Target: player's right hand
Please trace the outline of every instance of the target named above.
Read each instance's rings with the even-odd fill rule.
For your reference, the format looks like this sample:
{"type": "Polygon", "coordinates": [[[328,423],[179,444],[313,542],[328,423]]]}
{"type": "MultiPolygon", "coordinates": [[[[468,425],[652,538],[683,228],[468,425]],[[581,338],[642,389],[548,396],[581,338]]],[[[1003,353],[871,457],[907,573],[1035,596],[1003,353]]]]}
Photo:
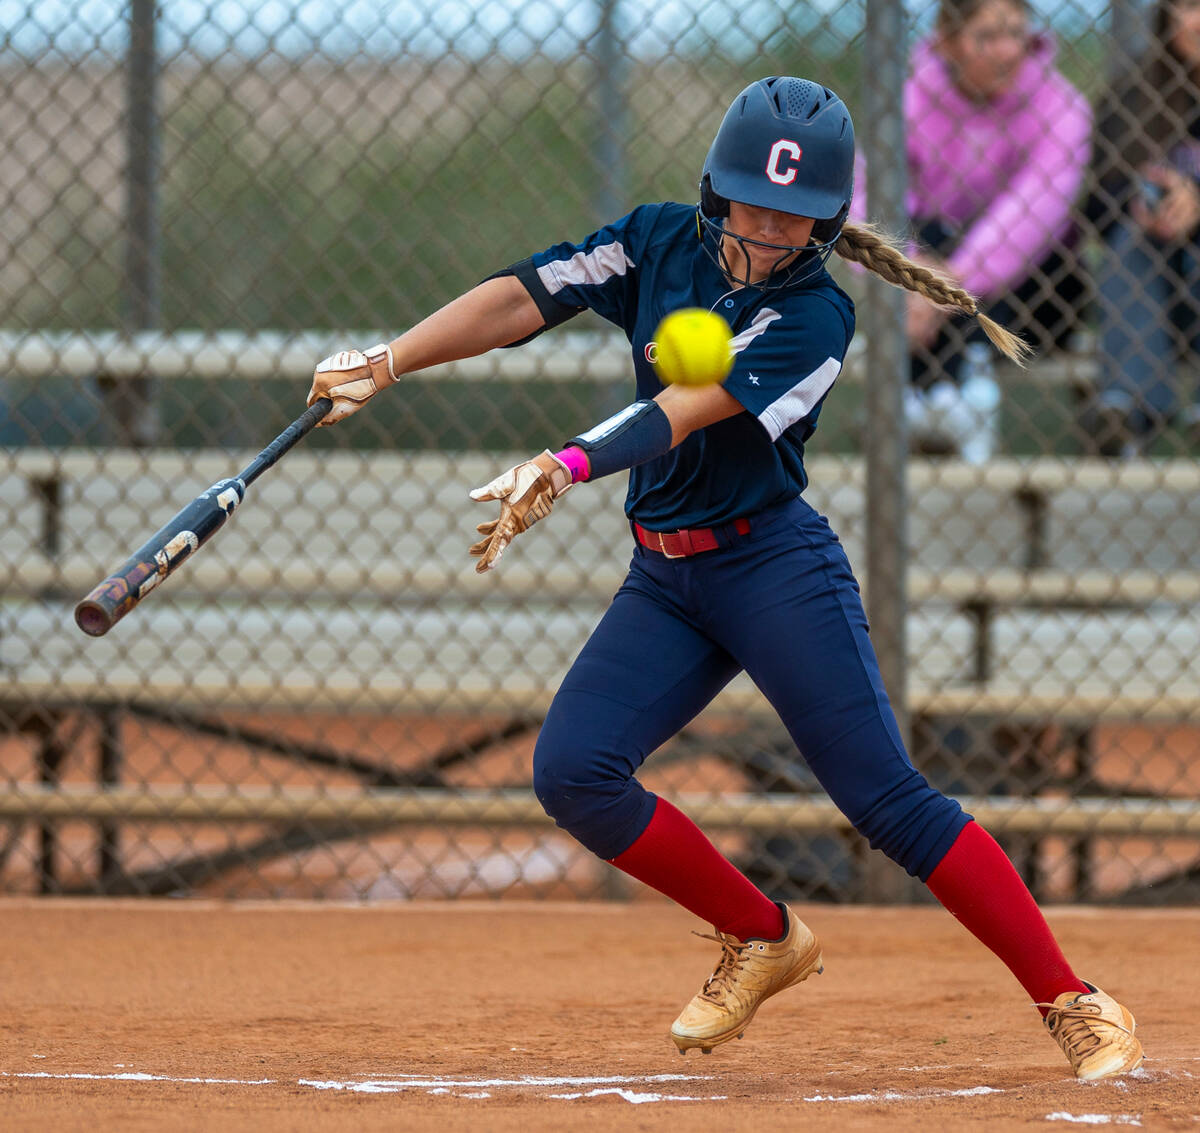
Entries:
{"type": "Polygon", "coordinates": [[[484,486],[470,491],[470,497],[476,501],[500,501],[499,518],[477,525],[477,530],[482,538],[470,547],[470,555],[477,557],[476,572],[483,573],[494,568],[512,539],[552,512],[553,501],[570,488],[573,482],[570,470],[549,451],[545,450],[542,454],[509,469],[484,486]]]}
{"type": "Polygon", "coordinates": [[[363,350],[352,349],[339,351],[323,360],[315,367],[313,381],[307,400],[309,407],[319,398],[329,398],[334,403],[330,412],[319,422],[319,426],[331,425],[354,413],[381,389],[395,381],[397,377],[390,347],[384,343],[363,350]]]}

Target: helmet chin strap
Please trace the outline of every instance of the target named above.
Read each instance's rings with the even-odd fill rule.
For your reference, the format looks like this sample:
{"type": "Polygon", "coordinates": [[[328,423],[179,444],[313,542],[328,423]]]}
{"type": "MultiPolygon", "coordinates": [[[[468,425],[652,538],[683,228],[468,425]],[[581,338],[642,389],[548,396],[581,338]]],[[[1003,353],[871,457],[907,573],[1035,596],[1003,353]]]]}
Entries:
{"type": "Polygon", "coordinates": [[[743,287],[751,287],[763,290],[774,290],[804,282],[821,271],[832,252],[837,236],[823,244],[793,245],[777,245],[741,236],[726,229],[724,218],[711,218],[698,211],[701,223],[710,239],[701,238],[704,249],[731,282],[743,287]],[[781,253],[762,280],[750,280],[751,262],[748,245],[777,250],[781,253]],[[726,252],[726,238],[735,244],[745,263],[745,271],[741,275],[735,270],[726,252]],[[791,260],[790,266],[785,266],[791,260]]]}

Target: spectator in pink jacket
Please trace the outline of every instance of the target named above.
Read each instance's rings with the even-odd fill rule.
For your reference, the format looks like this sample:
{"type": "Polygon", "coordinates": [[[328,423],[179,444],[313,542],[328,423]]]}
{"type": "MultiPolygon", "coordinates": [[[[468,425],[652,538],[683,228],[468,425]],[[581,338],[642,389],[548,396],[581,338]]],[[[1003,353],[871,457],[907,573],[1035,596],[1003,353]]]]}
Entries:
{"type": "MultiPolygon", "coordinates": [[[[1032,32],[1025,0],[941,0],[933,36],[917,45],[903,96],[907,126],[908,214],[918,245],[918,257],[985,301],[990,313],[1041,349],[1062,345],[1072,330],[1085,288],[1073,265],[1074,207],[1084,183],[1090,154],[1091,110],[1085,97],[1055,69],[1055,46],[1049,34],[1032,32]]],[[[908,325],[914,387],[910,399],[910,423],[916,440],[933,407],[958,448],[966,444],[973,429],[983,427],[960,402],[966,323],[915,295],[909,300],[908,325]]],[[[854,219],[866,216],[866,193],[855,193],[854,219]]]]}

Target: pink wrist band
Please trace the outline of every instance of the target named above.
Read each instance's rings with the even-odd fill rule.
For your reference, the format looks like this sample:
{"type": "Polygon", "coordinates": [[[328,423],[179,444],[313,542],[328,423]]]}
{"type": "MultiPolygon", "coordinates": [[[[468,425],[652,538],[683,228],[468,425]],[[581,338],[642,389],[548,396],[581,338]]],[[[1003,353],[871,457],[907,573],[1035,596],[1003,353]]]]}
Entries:
{"type": "Polygon", "coordinates": [[[554,454],[555,458],[562,462],[570,471],[573,483],[585,481],[590,477],[590,466],[586,453],[581,449],[575,446],[569,446],[563,450],[554,454]]]}

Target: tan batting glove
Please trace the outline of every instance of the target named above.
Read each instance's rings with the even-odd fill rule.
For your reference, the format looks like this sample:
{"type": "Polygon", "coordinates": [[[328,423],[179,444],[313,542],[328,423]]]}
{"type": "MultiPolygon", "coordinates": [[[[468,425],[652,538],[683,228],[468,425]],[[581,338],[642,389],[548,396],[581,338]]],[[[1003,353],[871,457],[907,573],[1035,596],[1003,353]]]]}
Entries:
{"type": "Polygon", "coordinates": [[[483,573],[495,567],[512,539],[551,513],[554,500],[567,491],[573,484],[571,471],[547,449],[540,455],[511,468],[484,486],[470,491],[470,497],[477,502],[500,500],[499,518],[478,525],[477,530],[483,538],[470,547],[470,554],[477,557],[476,572],[483,573]]]}
{"type": "Polygon", "coordinates": [[[322,426],[332,425],[354,413],[381,389],[397,380],[391,349],[387,344],[380,344],[363,350],[351,349],[337,352],[317,364],[307,402],[310,407],[319,398],[330,398],[333,402],[332,410],[318,424],[322,426]]]}

